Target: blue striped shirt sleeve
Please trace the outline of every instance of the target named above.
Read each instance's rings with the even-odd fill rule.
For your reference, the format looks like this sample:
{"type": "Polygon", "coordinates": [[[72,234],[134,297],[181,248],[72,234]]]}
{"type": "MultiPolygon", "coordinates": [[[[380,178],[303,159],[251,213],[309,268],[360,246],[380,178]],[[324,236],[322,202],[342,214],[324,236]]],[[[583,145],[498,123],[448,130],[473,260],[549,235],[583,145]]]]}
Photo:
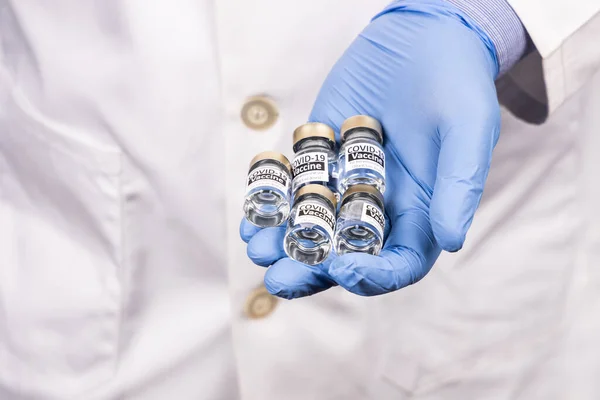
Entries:
{"type": "Polygon", "coordinates": [[[524,27],[516,13],[507,2],[506,0],[446,0],[471,18],[489,37],[495,46],[500,70],[500,75],[507,71],[514,65],[532,48],[532,44],[524,27]]]}

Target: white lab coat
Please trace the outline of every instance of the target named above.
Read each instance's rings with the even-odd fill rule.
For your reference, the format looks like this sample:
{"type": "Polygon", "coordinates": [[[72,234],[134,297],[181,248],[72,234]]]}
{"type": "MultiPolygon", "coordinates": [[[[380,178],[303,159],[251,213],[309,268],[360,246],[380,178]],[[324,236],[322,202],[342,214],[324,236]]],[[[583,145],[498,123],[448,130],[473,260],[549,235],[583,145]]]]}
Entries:
{"type": "Polygon", "coordinates": [[[546,103],[551,114],[543,125],[530,125],[503,110],[503,130],[482,204],[462,252],[443,255],[428,277],[413,287],[379,298],[360,298],[337,288],[306,299],[261,304],[268,316],[256,320],[246,311],[254,289],[261,285],[264,270],[251,264],[238,234],[247,163],[256,152],[273,148],[291,154],[291,130],[305,120],[321,83],[335,60],[387,0],[307,0],[293,3],[273,0],[72,1],[0,0],[0,399],[206,400],[521,399],[600,399],[600,318],[600,218],[597,211],[600,203],[600,74],[600,4],[599,0],[560,1],[512,0],[543,57],[545,87],[534,55],[499,82],[499,97],[522,118],[545,119],[546,103]],[[267,95],[278,108],[277,123],[261,132],[245,126],[239,113],[248,97],[267,95]]]}

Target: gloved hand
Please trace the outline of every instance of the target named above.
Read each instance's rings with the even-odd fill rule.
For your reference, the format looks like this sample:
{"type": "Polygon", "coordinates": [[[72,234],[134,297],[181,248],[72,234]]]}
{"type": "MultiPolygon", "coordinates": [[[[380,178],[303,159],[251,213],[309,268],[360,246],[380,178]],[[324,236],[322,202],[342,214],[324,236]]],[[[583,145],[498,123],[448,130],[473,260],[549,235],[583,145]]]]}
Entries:
{"type": "Polygon", "coordinates": [[[356,253],[330,257],[325,263],[312,267],[301,264],[286,257],[282,245],[285,227],[260,230],[243,221],[240,230],[242,238],[248,242],[248,255],[257,264],[271,267],[266,271],[265,284],[270,293],[288,298],[310,295],[337,284],[358,295],[376,295],[396,290],[416,282],[428,273],[441,250],[456,251],[461,248],[480,200],[489,168],[493,149],[499,136],[500,116],[494,82],[498,69],[494,46],[487,36],[457,9],[442,0],[396,1],[374,18],[335,65],[323,85],[309,119],[328,124],[338,131],[343,121],[352,115],[367,114],[382,122],[385,139],[387,189],[385,193],[385,209],[391,229],[379,256],[356,253]]]}

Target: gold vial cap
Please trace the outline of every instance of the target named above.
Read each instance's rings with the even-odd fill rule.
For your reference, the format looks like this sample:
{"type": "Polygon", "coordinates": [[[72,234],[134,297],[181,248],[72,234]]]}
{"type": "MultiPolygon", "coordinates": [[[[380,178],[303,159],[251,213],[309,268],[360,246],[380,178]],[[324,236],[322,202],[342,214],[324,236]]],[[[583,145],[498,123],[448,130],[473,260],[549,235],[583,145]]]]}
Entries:
{"type": "Polygon", "coordinates": [[[363,128],[368,129],[376,133],[378,137],[379,142],[382,143],[383,141],[383,134],[382,127],[379,121],[371,117],[364,115],[359,115],[348,118],[344,121],[341,127],[340,132],[341,141],[344,142],[346,138],[346,134],[351,131],[357,128],[363,128]]]}
{"type": "Polygon", "coordinates": [[[285,166],[289,174],[291,174],[292,167],[290,162],[285,155],[281,153],[273,151],[265,151],[256,155],[251,161],[249,166],[250,170],[253,166],[253,165],[260,161],[265,160],[274,160],[279,162],[285,166]]]}
{"type": "Polygon", "coordinates": [[[312,122],[301,125],[293,131],[293,149],[295,153],[297,150],[297,145],[303,140],[309,138],[324,138],[329,142],[332,147],[335,145],[335,133],[331,127],[323,123],[313,122],[312,122]]]}
{"type": "Polygon", "coordinates": [[[304,195],[311,194],[316,194],[320,195],[330,201],[333,206],[334,211],[337,206],[337,200],[334,194],[330,189],[325,186],[318,184],[310,184],[304,186],[297,190],[294,200],[295,202],[299,198],[304,195]]]}
{"type": "Polygon", "coordinates": [[[362,193],[370,195],[375,199],[382,211],[384,207],[384,200],[383,196],[376,187],[370,185],[364,184],[358,184],[349,187],[345,192],[341,200],[342,205],[348,200],[351,195],[358,193],[362,193]]]}

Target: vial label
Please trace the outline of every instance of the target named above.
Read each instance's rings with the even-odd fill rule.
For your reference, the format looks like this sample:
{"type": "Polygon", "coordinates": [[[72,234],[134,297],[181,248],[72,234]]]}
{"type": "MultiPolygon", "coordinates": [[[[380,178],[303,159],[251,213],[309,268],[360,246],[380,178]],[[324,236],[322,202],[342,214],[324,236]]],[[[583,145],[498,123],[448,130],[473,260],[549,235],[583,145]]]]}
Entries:
{"type": "Polygon", "coordinates": [[[294,220],[294,224],[311,223],[320,226],[328,232],[330,237],[333,237],[333,235],[335,224],[335,218],[332,212],[327,208],[316,202],[303,202],[298,206],[296,218],[294,220]]]}
{"type": "Polygon", "coordinates": [[[346,163],[346,170],[361,169],[372,169],[385,177],[385,154],[379,147],[367,142],[359,142],[348,145],[345,149],[346,163]]]}
{"type": "Polygon", "coordinates": [[[377,230],[380,236],[383,237],[383,234],[385,221],[383,213],[376,207],[368,203],[364,203],[361,216],[361,221],[366,222],[373,225],[377,230]]]}
{"type": "Polygon", "coordinates": [[[295,157],[293,161],[293,187],[294,191],[298,186],[309,183],[320,182],[326,183],[329,181],[328,162],[328,155],[324,152],[308,152],[295,157]]]}
{"type": "Polygon", "coordinates": [[[265,186],[270,186],[278,189],[284,193],[288,192],[290,185],[290,181],[288,173],[279,167],[273,166],[269,166],[267,167],[261,167],[251,170],[248,175],[246,192],[248,192],[258,187],[265,186]]]}

